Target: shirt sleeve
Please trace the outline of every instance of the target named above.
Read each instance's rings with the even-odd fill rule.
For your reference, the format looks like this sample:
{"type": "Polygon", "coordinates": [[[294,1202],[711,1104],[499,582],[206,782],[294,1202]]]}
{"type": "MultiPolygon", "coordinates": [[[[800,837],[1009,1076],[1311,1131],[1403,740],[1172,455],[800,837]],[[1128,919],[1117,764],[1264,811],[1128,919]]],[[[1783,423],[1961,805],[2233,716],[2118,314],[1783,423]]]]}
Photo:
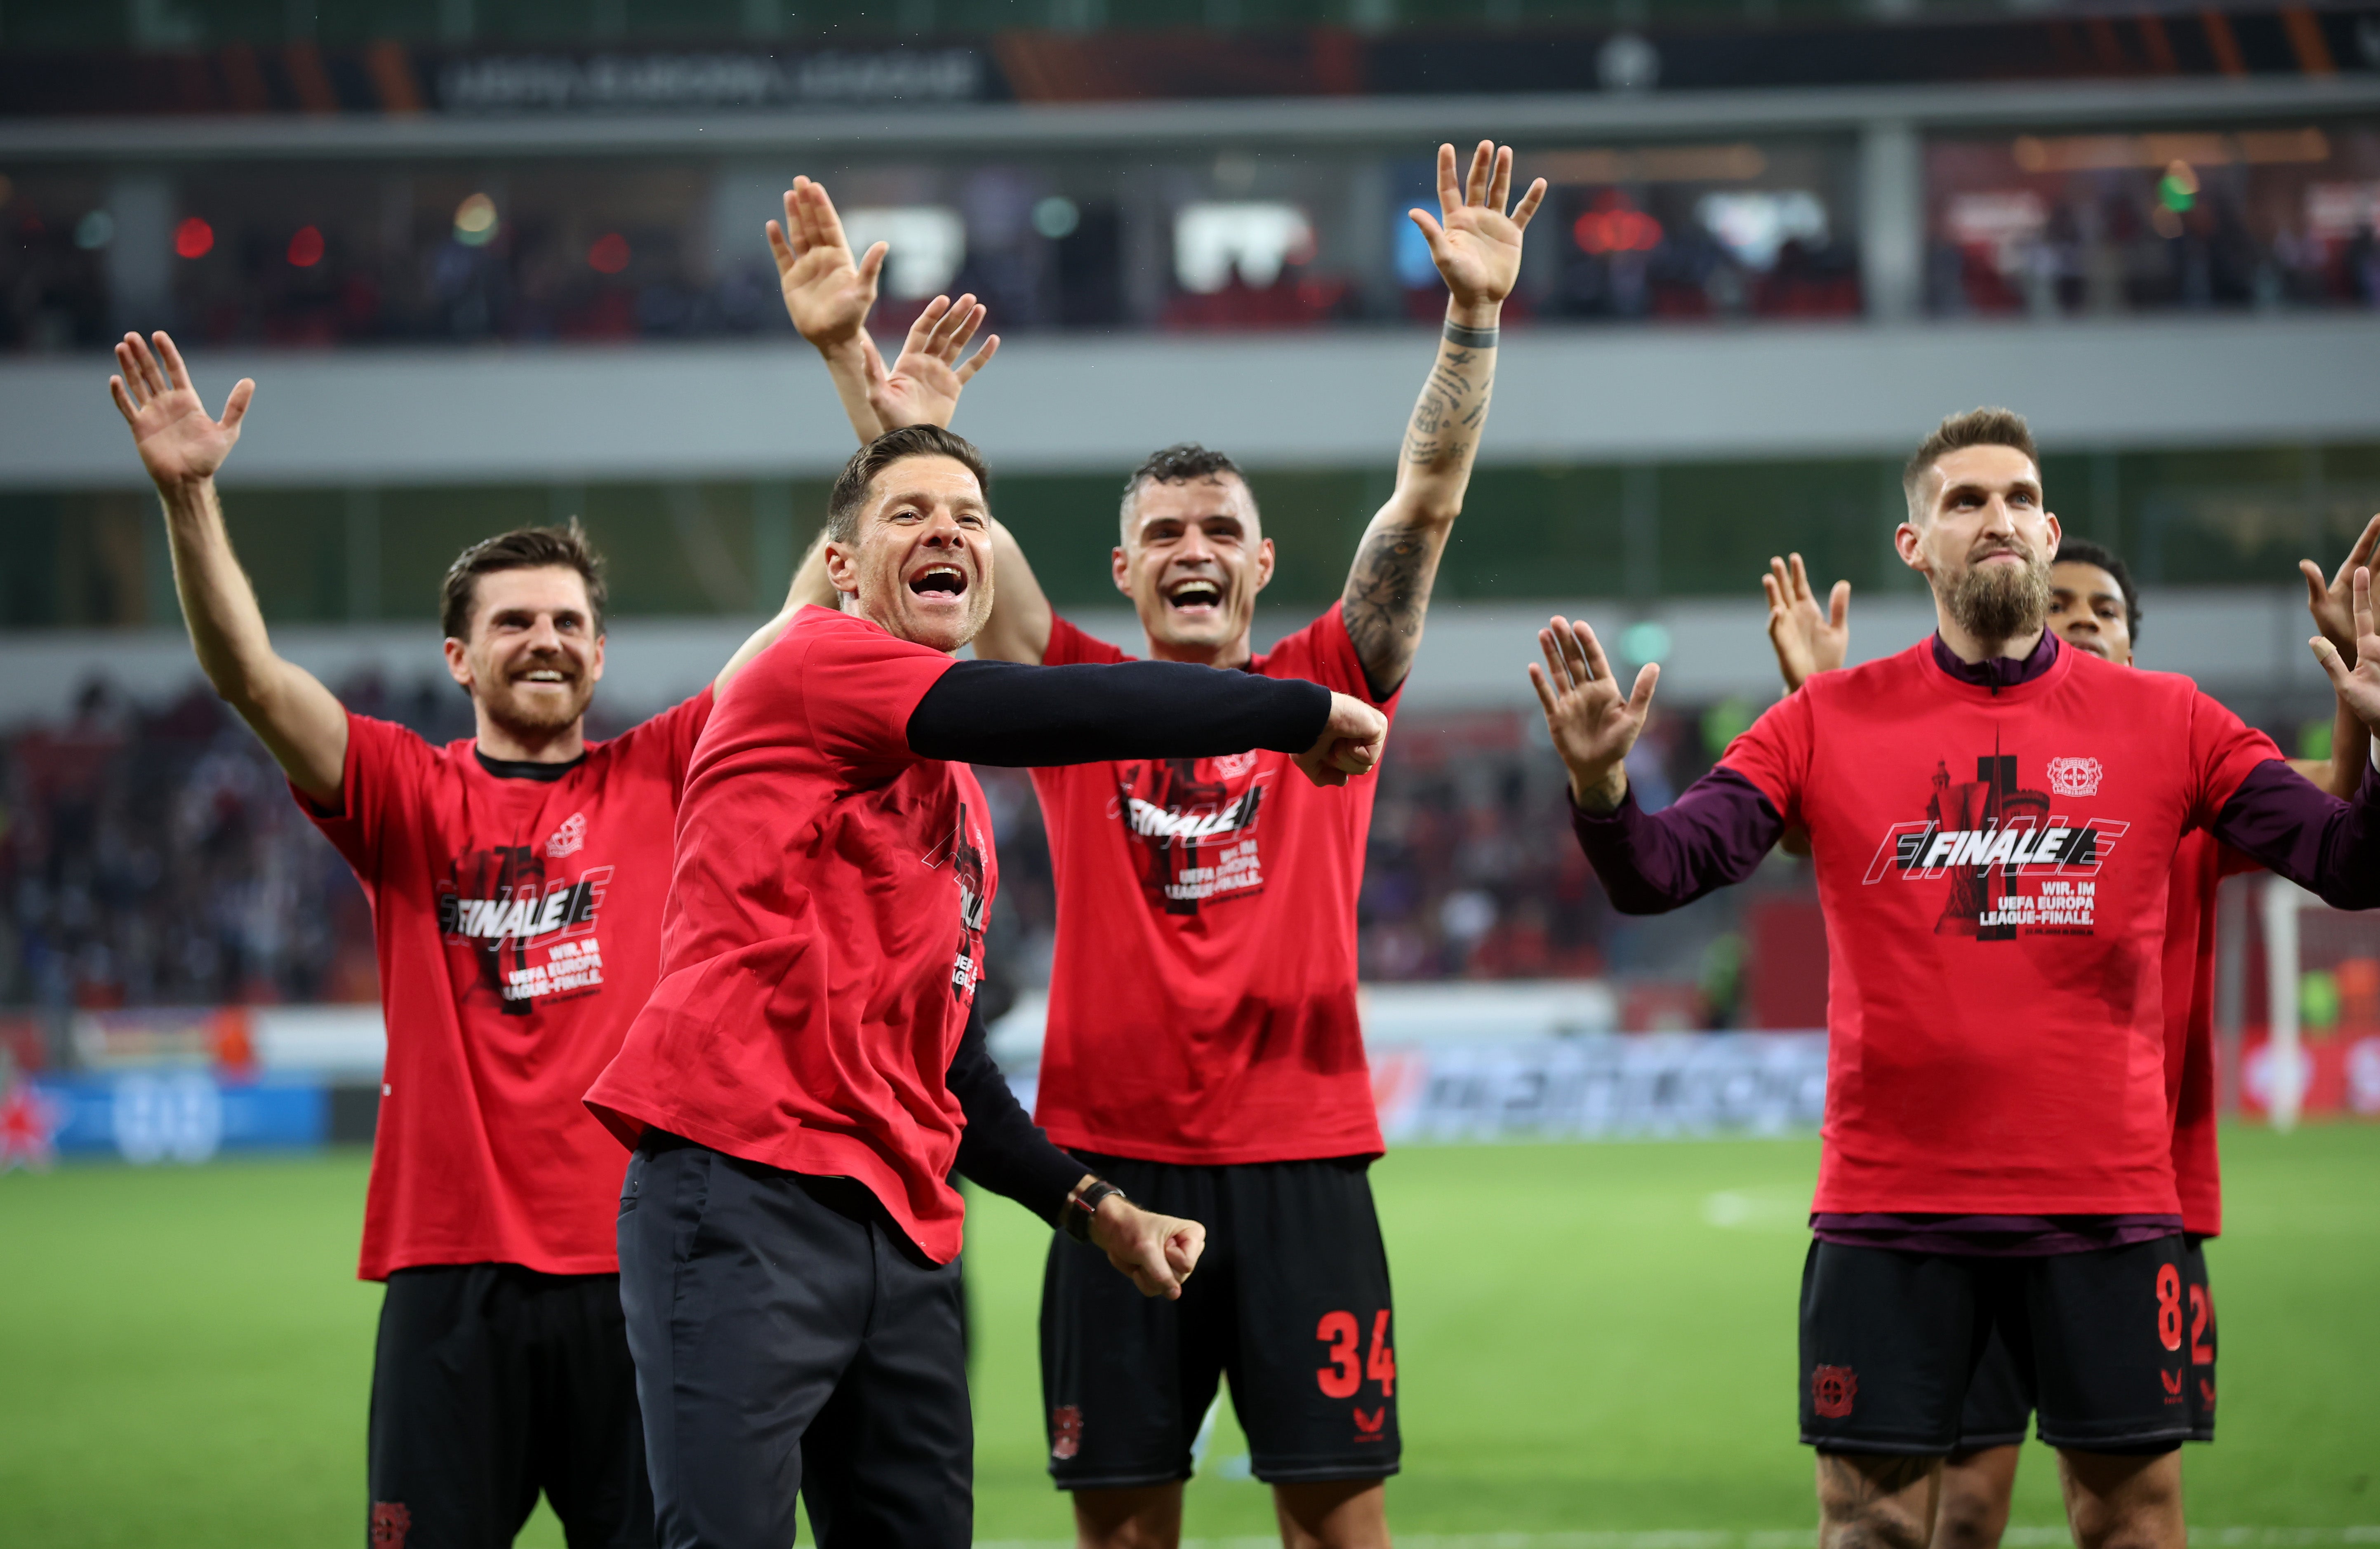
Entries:
{"type": "Polygon", "coordinates": [[[2192,803],[2188,827],[2210,827],[2249,774],[2264,764],[2283,759],[2279,749],[2267,734],[2246,725],[2232,710],[2204,693],[2193,690],[2189,712],[2192,781],[2192,803]]]}
{"type": "Polygon", "coordinates": [[[980,1005],[971,1007],[967,1024],[948,1071],[947,1087],[960,1102],[965,1119],[956,1161],[956,1171],[978,1185],[1014,1201],[1046,1221],[1056,1225],[1068,1195],[1088,1168],[1049,1141],[1046,1132],[1032,1123],[989,1050],[987,1031],[980,1005]]]}
{"type": "Polygon", "coordinates": [[[714,706],[713,689],[707,684],[698,695],[657,715],[634,730],[632,734],[655,736],[666,760],[673,792],[681,794],[695,746],[714,706]]]}
{"type": "Polygon", "coordinates": [[[2367,761],[2363,781],[2352,801],[2341,802],[2290,770],[2276,751],[2273,758],[2252,766],[2237,782],[2211,825],[2217,840],[2313,892],[2336,908],[2356,910],[2380,906],[2380,782],[2367,761]]]}
{"type": "Polygon", "coordinates": [[[1747,778],[1722,762],[1657,815],[1644,812],[1631,790],[1612,814],[1596,816],[1572,806],[1573,833],[1617,911],[1630,915],[1664,913],[1752,875],[1786,827],[1767,794],[1747,778]]]}
{"type": "Polygon", "coordinates": [[[1344,620],[1343,602],[1336,602],[1311,624],[1280,641],[1263,659],[1262,670],[1271,675],[1304,677],[1365,702],[1393,716],[1404,681],[1383,696],[1375,694],[1344,620]]]}
{"type": "Polygon", "coordinates": [[[347,735],[339,795],[334,803],[320,803],[291,783],[290,792],[298,807],[364,880],[376,878],[381,849],[397,803],[423,786],[420,777],[434,756],[428,743],[403,725],[350,713],[347,717],[347,735]]]}
{"type": "Polygon", "coordinates": [[[1787,826],[1803,824],[1799,802],[1815,741],[1813,705],[1808,685],[1787,696],[1755,720],[1753,725],[1732,741],[1719,761],[1721,768],[1730,769],[1757,789],[1787,826]]]}
{"type": "MultiPolygon", "coordinates": [[[[907,740],[907,723],[926,692],[956,664],[953,658],[929,647],[902,640],[856,621],[851,627],[819,630],[794,651],[764,653],[745,670],[747,676],[772,669],[760,682],[771,686],[783,672],[799,672],[799,700],[809,737],[828,757],[855,771],[879,773],[898,768],[916,760],[907,740]]],[[[744,681],[738,678],[736,698],[745,693],[744,681]]]]}
{"type": "Polygon", "coordinates": [[[1126,652],[1081,630],[1053,611],[1050,637],[1040,664],[1047,666],[1118,662],[1132,660],[1126,652]]]}

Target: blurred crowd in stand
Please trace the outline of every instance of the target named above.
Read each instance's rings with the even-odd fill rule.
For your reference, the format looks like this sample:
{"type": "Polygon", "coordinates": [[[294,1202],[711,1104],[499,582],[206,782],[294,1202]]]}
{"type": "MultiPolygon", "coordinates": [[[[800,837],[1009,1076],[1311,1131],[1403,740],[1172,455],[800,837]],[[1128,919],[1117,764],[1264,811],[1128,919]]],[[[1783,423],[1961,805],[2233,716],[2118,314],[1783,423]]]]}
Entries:
{"type": "MultiPolygon", "coordinates": [[[[0,1006],[43,1008],[371,1000],[378,990],[367,903],[345,865],[298,811],[279,773],[252,735],[200,686],[171,704],[143,708],[94,683],[69,720],[0,732],[0,1006]]],[[[1724,1024],[1735,1002],[1734,923],[1744,904],[1733,892],[1655,921],[1615,916],[1570,838],[1563,775],[1532,711],[1404,718],[1381,777],[1360,912],[1363,974],[1371,981],[1610,975],[1666,986],[1636,1020],[1660,1025],[1724,1024]]],[[[985,769],[1003,874],[993,928],[994,1008],[1046,979],[1055,919],[1048,850],[1029,781],[1021,771],[985,769]]],[[[354,709],[403,722],[438,742],[470,734],[468,703],[450,684],[426,680],[399,688],[370,680],[337,685],[354,709]]],[[[1708,765],[1710,753],[1693,716],[1665,712],[1632,766],[1641,798],[1658,804],[1708,765]]]]}

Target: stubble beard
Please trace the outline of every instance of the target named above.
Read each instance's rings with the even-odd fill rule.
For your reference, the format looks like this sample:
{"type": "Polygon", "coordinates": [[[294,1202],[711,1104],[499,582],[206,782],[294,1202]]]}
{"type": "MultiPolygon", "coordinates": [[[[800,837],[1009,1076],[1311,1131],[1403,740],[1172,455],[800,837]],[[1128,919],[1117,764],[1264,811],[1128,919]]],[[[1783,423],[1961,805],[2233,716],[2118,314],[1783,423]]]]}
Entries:
{"type": "Polygon", "coordinates": [[[507,733],[522,741],[540,742],[567,730],[582,719],[592,696],[592,685],[581,682],[565,704],[549,707],[513,691],[509,685],[484,702],[489,720],[507,733]]]}
{"type": "Polygon", "coordinates": [[[1973,563],[1949,583],[1942,599],[1954,622],[1978,640],[1996,645],[2034,633],[2043,626],[2052,601],[2049,563],[2036,552],[2025,551],[2020,567],[1973,563]]]}

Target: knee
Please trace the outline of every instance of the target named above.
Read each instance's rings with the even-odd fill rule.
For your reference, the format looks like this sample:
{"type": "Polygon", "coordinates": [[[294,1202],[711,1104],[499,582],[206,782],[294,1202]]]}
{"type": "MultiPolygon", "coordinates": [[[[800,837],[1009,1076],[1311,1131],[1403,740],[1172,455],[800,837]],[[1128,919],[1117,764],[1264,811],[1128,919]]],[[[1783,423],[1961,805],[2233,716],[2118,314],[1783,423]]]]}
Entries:
{"type": "Polygon", "coordinates": [[[2004,1512],[1994,1510],[1992,1503],[1976,1496],[1946,1490],[1938,1507],[1931,1541],[1932,1549],[1997,1549],[2004,1529],[2004,1512]]]}
{"type": "Polygon", "coordinates": [[[2180,1454],[2178,1450],[2146,1457],[2061,1452],[2060,1468],[2070,1526],[2079,1549],[2181,1549],[2183,1541],[2180,1454]]]}

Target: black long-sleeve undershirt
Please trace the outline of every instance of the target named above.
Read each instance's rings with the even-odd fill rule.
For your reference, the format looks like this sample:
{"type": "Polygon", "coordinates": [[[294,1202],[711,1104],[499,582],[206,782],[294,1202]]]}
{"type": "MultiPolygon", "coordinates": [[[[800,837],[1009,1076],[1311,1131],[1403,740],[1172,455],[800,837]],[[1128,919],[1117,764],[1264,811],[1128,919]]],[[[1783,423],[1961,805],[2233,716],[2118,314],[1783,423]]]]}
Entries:
{"type": "Polygon", "coordinates": [[[954,1170],[978,1185],[1016,1202],[1052,1225],[1057,1224],[1068,1195],[1088,1169],[1051,1143],[1021,1107],[990,1052],[986,1024],[980,1008],[974,1006],[945,1079],[949,1088],[959,1099],[965,1118],[954,1170]]]}
{"type": "Polygon", "coordinates": [[[909,747],[921,756],[993,766],[1032,768],[1131,758],[1221,756],[1262,749],[1300,754],[1318,741],[1330,713],[1330,691],[1308,682],[1162,661],[1036,666],[1002,661],[957,661],[921,698],[905,727],[909,747]]]}

